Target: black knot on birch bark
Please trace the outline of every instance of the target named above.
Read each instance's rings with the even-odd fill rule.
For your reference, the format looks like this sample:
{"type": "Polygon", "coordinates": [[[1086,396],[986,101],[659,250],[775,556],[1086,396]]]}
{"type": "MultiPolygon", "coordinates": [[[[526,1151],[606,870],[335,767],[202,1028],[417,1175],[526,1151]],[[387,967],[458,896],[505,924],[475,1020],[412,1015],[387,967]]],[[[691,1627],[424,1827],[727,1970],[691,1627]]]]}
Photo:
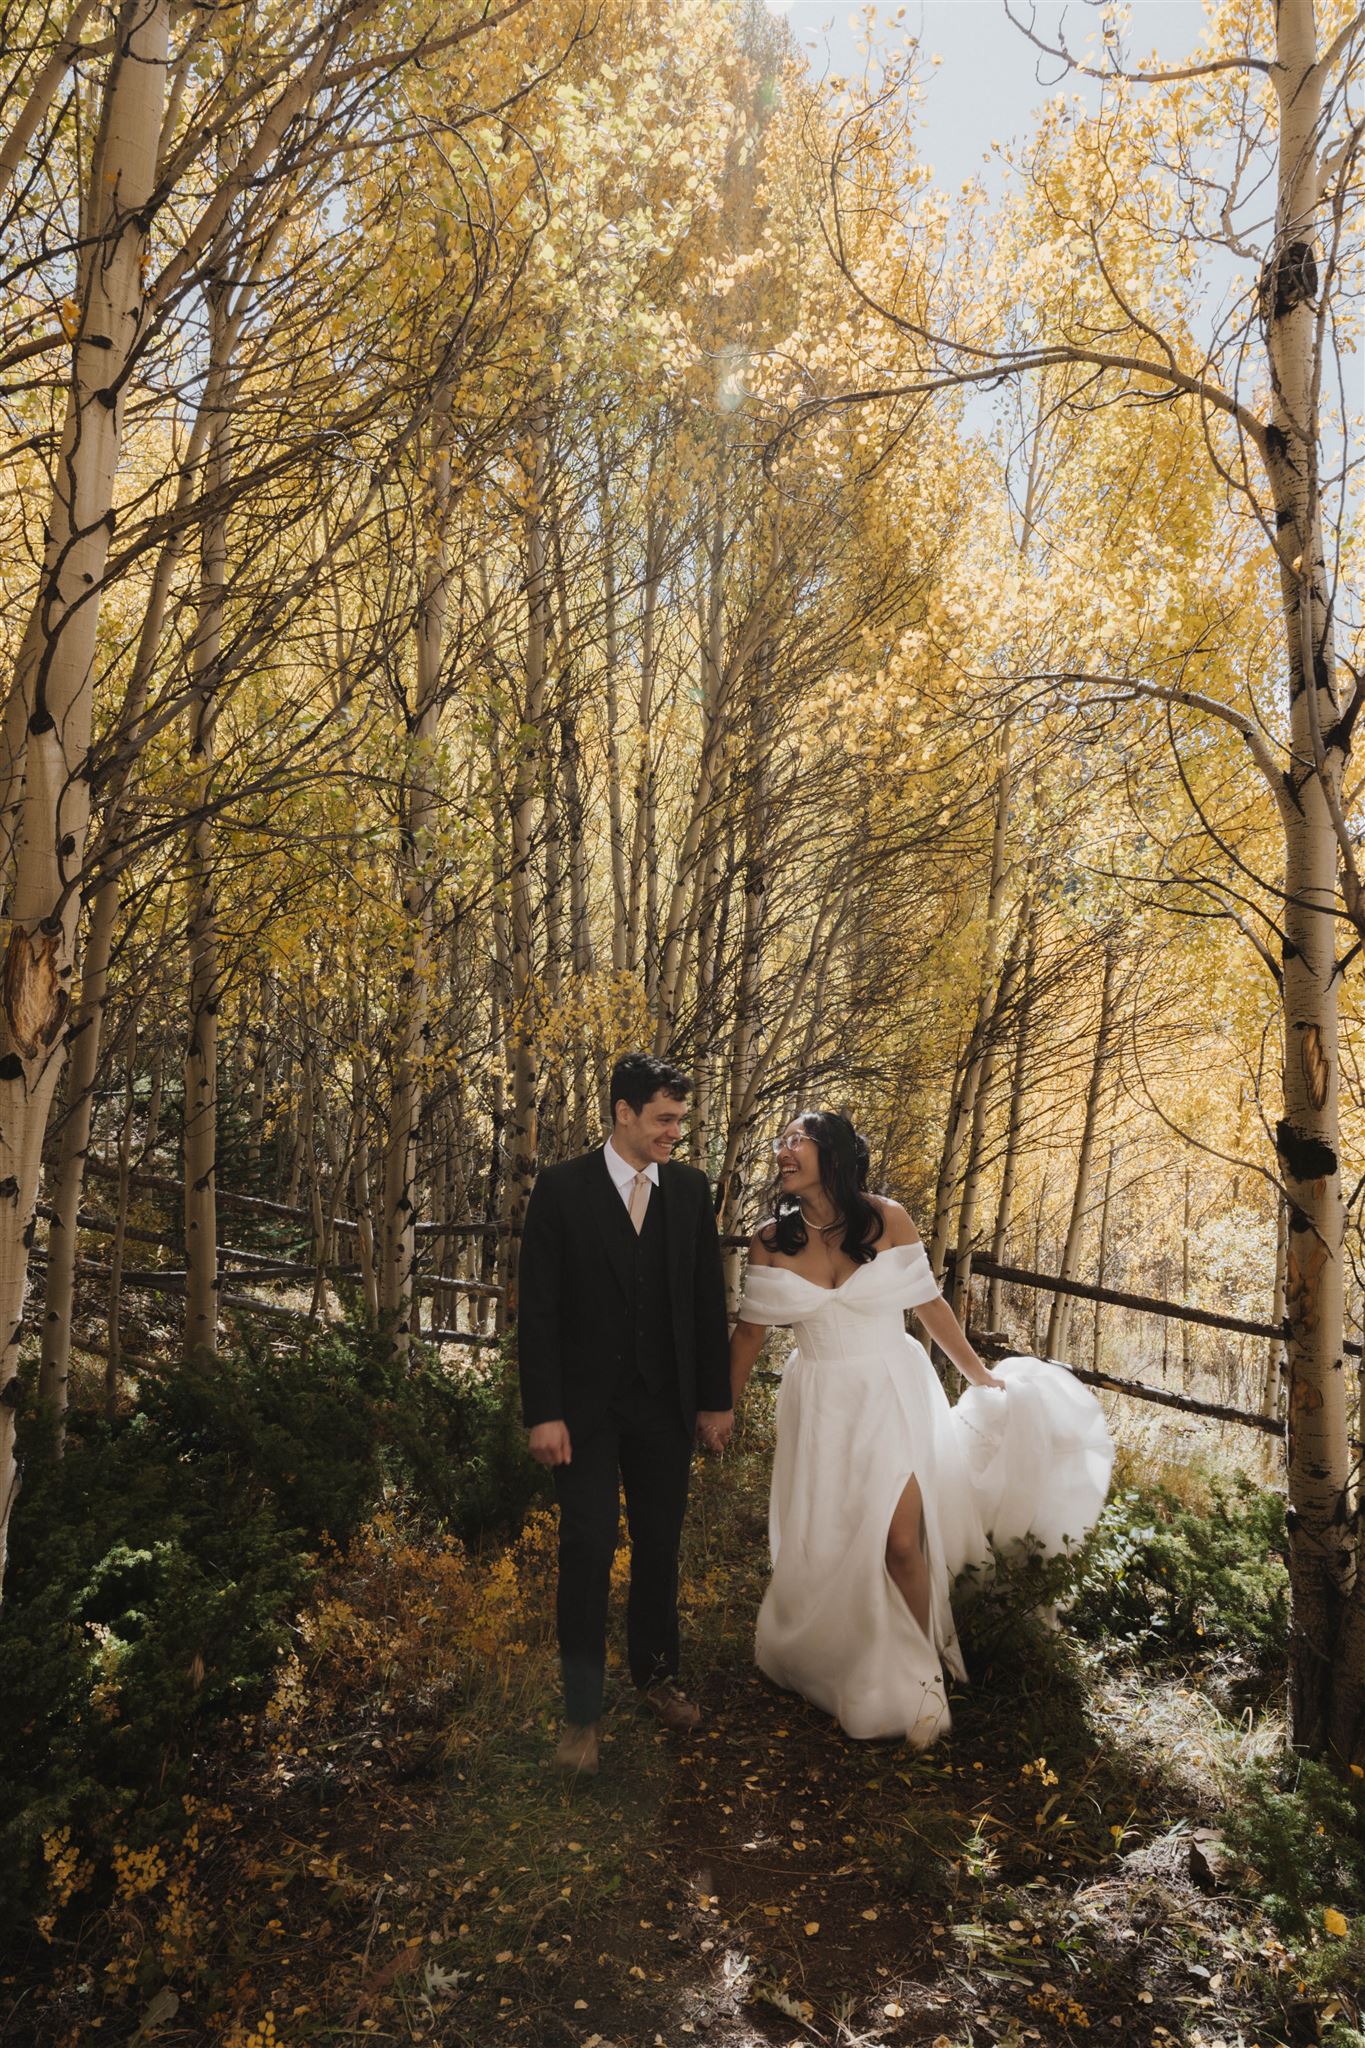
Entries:
{"type": "Polygon", "coordinates": [[[1276,1149],[1291,1178],[1302,1183],[1328,1178],[1337,1171],[1337,1157],[1333,1148],[1320,1138],[1300,1130],[1288,1119],[1281,1119],[1276,1126],[1276,1149]]]}
{"type": "Polygon", "coordinates": [[[1315,299],[1318,291],[1318,273],[1314,250],[1309,243],[1298,240],[1284,244],[1263,271],[1259,287],[1263,320],[1279,319],[1298,307],[1315,299]]]}

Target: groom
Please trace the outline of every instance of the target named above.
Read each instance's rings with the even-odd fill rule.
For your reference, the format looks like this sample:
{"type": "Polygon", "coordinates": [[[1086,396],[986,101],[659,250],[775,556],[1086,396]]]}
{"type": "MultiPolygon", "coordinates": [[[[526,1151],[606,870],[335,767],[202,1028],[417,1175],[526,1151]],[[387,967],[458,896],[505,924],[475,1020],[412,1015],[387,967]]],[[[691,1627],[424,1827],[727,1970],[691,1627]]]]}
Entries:
{"type": "Polygon", "coordinates": [[[649,1055],[633,1052],[617,1062],[611,1077],[612,1131],[604,1147],[541,1172],[527,1209],[520,1262],[517,1334],[523,1409],[532,1457],[552,1469],[560,1517],[557,1619],[567,1723],[556,1757],[563,1769],[590,1775],[597,1771],[610,1571],[617,1540],[620,1489],[624,1487],[631,1551],[627,1633],[630,1671],[644,1701],[666,1727],[684,1732],[698,1725],[700,1712],[680,1691],[677,1601],[678,1553],[694,1441],[721,1451],[732,1429],[723,1275],[709,1182],[702,1172],[673,1160],[691,1082],[679,1069],[649,1055]]]}

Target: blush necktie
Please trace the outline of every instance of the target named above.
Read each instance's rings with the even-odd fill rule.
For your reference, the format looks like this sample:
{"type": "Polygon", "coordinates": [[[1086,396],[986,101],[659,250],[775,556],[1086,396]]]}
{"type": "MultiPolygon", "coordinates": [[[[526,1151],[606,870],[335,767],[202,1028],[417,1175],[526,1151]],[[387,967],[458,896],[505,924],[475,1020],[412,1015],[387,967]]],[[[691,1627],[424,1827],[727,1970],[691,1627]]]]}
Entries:
{"type": "Polygon", "coordinates": [[[628,1206],[631,1221],[637,1234],[641,1231],[650,1197],[650,1182],[645,1172],[636,1172],[631,1189],[628,1206]]]}

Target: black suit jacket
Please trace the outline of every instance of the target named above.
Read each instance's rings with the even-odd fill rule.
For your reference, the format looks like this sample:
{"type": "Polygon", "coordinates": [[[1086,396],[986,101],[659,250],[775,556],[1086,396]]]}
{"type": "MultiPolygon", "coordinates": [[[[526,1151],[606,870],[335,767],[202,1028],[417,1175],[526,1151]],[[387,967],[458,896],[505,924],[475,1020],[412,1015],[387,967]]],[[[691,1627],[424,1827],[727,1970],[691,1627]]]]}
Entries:
{"type": "MultiPolygon", "coordinates": [[[[545,1421],[564,1420],[572,1434],[604,1414],[630,1343],[628,1241],[619,1229],[625,1209],[600,1149],[542,1170],[534,1184],[525,1219],[519,1268],[517,1338],[524,1421],[528,1428],[545,1421]]],[[[678,1161],[660,1166],[658,1196],[663,1205],[672,1334],[682,1412],[690,1430],[698,1410],[729,1410],[728,1336],[721,1257],[709,1182],[702,1172],[678,1161]]]]}

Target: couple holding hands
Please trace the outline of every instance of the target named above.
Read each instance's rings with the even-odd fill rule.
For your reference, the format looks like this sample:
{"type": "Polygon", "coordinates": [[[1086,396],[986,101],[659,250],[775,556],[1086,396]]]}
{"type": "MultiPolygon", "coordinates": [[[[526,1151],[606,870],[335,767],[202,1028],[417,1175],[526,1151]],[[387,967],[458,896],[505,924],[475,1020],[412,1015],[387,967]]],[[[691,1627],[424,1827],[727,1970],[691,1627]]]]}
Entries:
{"type": "Polygon", "coordinates": [[[1024,1540],[1049,1555],[1079,1540],[1100,1514],[1113,1452],[1100,1405],[1061,1365],[1015,1357],[988,1372],[941,1296],[910,1218],[899,1204],[868,1191],[868,1149],[846,1118],[826,1111],[797,1114],[774,1141],[778,1183],[772,1214],[753,1237],[737,1323],[729,1333],[710,1183],[700,1170],[673,1160],[691,1085],[683,1071],[647,1054],[628,1054],[612,1070],[612,1132],[603,1147],[540,1173],[528,1206],[521,1253],[517,1333],[523,1408],[531,1455],[552,1470],[559,1512],[557,1620],[566,1723],[556,1758],[569,1773],[597,1771],[609,1585],[623,1491],[631,1553],[626,1637],[630,1672],[643,1702],[667,1728],[686,1733],[702,1718],[679,1686],[678,1557],[694,1445],[720,1452],[769,1326],[791,1326],[795,1342],[780,1384],[770,1507],[771,1576],[757,1619],[756,1662],[771,1679],[830,1713],[853,1738],[900,1737],[924,1747],[949,1726],[943,1669],[964,1676],[948,1594],[956,1573],[1024,1540]],[[970,1384],[951,1408],[925,1351],[904,1329],[907,1308],[970,1384]]]}

